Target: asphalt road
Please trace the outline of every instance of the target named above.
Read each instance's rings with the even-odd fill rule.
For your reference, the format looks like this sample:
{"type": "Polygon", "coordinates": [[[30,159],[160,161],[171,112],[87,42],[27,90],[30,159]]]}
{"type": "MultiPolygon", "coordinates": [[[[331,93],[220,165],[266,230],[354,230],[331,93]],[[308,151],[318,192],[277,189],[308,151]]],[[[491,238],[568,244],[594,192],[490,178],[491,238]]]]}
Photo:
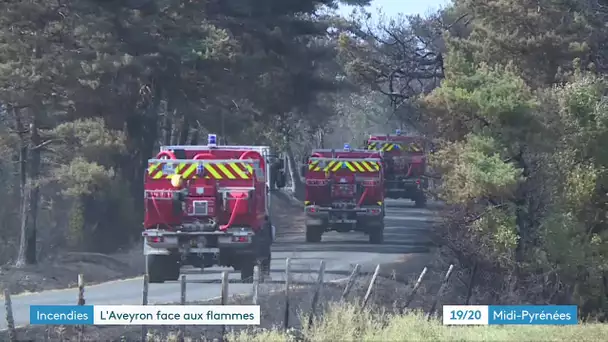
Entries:
{"type": "MultiPolygon", "coordinates": [[[[310,272],[318,270],[320,260],[325,260],[326,266],[325,281],[342,279],[349,275],[355,264],[361,264],[364,270],[374,267],[378,264],[397,262],[409,253],[426,253],[430,245],[426,236],[430,223],[435,219],[432,208],[437,204],[429,202],[429,209],[413,208],[413,202],[402,200],[388,200],[386,204],[387,214],[385,218],[385,243],[381,245],[370,245],[365,234],[356,232],[346,233],[325,233],[322,242],[317,244],[306,244],[302,235],[283,236],[275,243],[271,268],[271,279],[266,287],[279,289],[279,284],[284,282],[285,260],[290,257],[294,283],[309,283],[314,281],[315,275],[310,272]]],[[[136,305],[142,302],[142,277],[89,286],[85,290],[86,304],[129,304],[136,305]]],[[[13,315],[17,326],[29,324],[29,305],[59,305],[76,304],[77,289],[67,289],[12,296],[13,315]]],[[[230,269],[222,268],[211,268],[202,272],[194,269],[184,270],[188,280],[187,289],[187,301],[199,301],[216,298],[220,295],[219,281],[221,272],[230,269]]],[[[178,282],[169,282],[162,284],[150,284],[149,293],[149,304],[173,303],[179,302],[181,290],[178,282]]],[[[231,275],[230,294],[248,294],[251,290],[251,285],[238,283],[239,274],[235,272],[231,275]]],[[[0,330],[6,329],[4,300],[0,302],[0,330]]]]}

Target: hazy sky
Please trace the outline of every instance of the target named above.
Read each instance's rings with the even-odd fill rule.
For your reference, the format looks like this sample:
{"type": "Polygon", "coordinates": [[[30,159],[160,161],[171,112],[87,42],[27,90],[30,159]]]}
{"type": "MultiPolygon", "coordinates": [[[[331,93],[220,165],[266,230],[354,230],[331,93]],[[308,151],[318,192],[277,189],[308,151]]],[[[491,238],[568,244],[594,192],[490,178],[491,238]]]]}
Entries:
{"type": "MultiPolygon", "coordinates": [[[[389,16],[392,16],[398,13],[407,14],[419,14],[424,15],[430,10],[435,10],[451,2],[450,0],[373,0],[371,7],[367,10],[374,15],[376,14],[376,8],[381,7],[383,13],[389,16]]],[[[345,7],[339,11],[343,14],[348,15],[352,10],[351,8],[345,7]]]]}

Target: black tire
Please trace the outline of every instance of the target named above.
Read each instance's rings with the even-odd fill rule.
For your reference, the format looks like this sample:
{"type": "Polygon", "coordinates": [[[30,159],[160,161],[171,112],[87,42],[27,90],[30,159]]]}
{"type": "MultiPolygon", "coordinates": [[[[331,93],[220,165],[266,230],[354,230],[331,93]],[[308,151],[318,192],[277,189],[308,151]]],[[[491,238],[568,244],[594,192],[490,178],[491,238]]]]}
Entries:
{"type": "Polygon", "coordinates": [[[254,270],[255,262],[251,261],[243,261],[243,264],[241,264],[240,271],[241,281],[244,283],[253,283],[254,270]]]}
{"type": "Polygon", "coordinates": [[[321,242],[322,238],[323,230],[321,226],[306,226],[306,242],[311,243],[316,243],[321,242]]]}
{"type": "Polygon", "coordinates": [[[415,207],[418,208],[422,208],[426,207],[427,200],[425,195],[426,194],[422,193],[415,199],[415,207]]]}
{"type": "Polygon", "coordinates": [[[383,244],[384,240],[384,224],[382,223],[378,225],[374,225],[369,231],[369,243],[374,244],[383,244]]]}
{"type": "Polygon", "coordinates": [[[167,263],[168,256],[162,255],[146,255],[146,272],[148,275],[148,279],[149,283],[164,283],[165,280],[167,280],[166,277],[168,262],[167,263]]]}
{"type": "Polygon", "coordinates": [[[181,265],[180,258],[177,256],[171,255],[173,256],[168,256],[166,260],[167,265],[166,266],[165,281],[175,281],[179,280],[180,274],[181,265]]]}
{"type": "Polygon", "coordinates": [[[270,222],[268,222],[265,228],[266,232],[267,239],[264,241],[260,255],[261,256],[258,260],[258,264],[260,267],[262,277],[270,274],[270,268],[272,256],[271,250],[272,250],[273,239],[272,232],[272,226],[270,222]]]}

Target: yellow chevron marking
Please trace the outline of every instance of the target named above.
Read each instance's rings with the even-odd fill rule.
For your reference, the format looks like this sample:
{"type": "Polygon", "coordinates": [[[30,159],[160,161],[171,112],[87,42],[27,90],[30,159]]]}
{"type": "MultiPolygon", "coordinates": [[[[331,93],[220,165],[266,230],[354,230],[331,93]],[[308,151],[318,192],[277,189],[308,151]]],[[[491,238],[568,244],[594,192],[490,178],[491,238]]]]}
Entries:
{"type": "Polygon", "coordinates": [[[336,161],[330,161],[324,169],[324,171],[328,171],[331,170],[334,165],[335,163],[336,165],[336,161]]]}
{"type": "Polygon", "coordinates": [[[185,179],[188,179],[196,175],[195,173],[197,169],[197,164],[184,164],[184,169],[182,173],[182,177],[185,179]]]}
{"type": "Polygon", "coordinates": [[[347,168],[353,172],[355,172],[358,170],[356,169],[355,168],[351,163],[352,162],[348,162],[347,161],[343,162],[344,166],[345,164],[347,168]]]}
{"type": "Polygon", "coordinates": [[[230,168],[241,178],[244,179],[249,179],[249,176],[244,172],[240,169],[239,165],[245,166],[247,164],[241,163],[229,163],[230,168]]]}
{"type": "Polygon", "coordinates": [[[244,164],[243,164],[247,170],[249,174],[253,174],[254,170],[253,171],[253,166],[250,164],[246,163],[244,164]]]}
{"type": "Polygon", "coordinates": [[[217,166],[217,168],[221,170],[229,179],[236,179],[236,176],[231,172],[230,171],[226,166],[220,163],[219,163],[215,165],[217,166]]]}
{"type": "Polygon", "coordinates": [[[309,170],[313,170],[316,166],[318,169],[318,163],[320,162],[316,161],[312,161],[309,165],[309,170]]]}
{"type": "Polygon", "coordinates": [[[366,172],[366,170],[362,167],[360,162],[352,162],[355,166],[359,172],[366,172]]]}
{"type": "Polygon", "coordinates": [[[160,163],[155,163],[157,164],[153,164],[149,165],[148,169],[148,173],[151,174],[160,166],[160,163]]]}
{"type": "Polygon", "coordinates": [[[338,171],[342,166],[344,162],[335,162],[335,164],[332,168],[331,171],[334,172],[338,171]]]}
{"type": "Polygon", "coordinates": [[[157,180],[155,179],[159,179],[163,177],[163,174],[162,169],[158,169],[162,166],[162,163],[156,163],[149,165],[149,167],[148,172],[151,178],[157,180]]]}
{"type": "Polygon", "coordinates": [[[223,179],[222,175],[215,170],[212,164],[204,164],[204,168],[211,174],[213,178],[218,179],[223,179]]]}
{"type": "Polygon", "coordinates": [[[375,170],[371,167],[370,162],[364,161],[361,162],[361,163],[365,168],[366,169],[368,170],[366,171],[372,172],[375,170]]]}

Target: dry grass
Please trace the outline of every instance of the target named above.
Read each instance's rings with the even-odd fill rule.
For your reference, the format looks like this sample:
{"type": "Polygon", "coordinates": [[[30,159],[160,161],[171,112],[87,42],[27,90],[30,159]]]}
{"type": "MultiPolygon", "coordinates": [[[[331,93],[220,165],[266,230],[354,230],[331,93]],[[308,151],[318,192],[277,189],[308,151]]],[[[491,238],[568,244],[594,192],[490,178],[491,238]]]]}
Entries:
{"type": "MultiPolygon", "coordinates": [[[[419,312],[401,316],[384,313],[372,313],[368,311],[362,312],[358,306],[351,304],[334,304],[329,307],[322,319],[318,320],[312,328],[303,330],[301,338],[310,342],[322,341],[496,341],[602,341],[608,334],[608,325],[602,324],[589,324],[573,326],[502,326],[498,327],[484,326],[456,327],[443,326],[437,320],[427,321],[424,315],[419,312]]],[[[273,341],[286,341],[293,340],[293,336],[273,329],[259,332],[249,332],[243,331],[229,336],[227,340],[236,342],[273,341]]]]}

